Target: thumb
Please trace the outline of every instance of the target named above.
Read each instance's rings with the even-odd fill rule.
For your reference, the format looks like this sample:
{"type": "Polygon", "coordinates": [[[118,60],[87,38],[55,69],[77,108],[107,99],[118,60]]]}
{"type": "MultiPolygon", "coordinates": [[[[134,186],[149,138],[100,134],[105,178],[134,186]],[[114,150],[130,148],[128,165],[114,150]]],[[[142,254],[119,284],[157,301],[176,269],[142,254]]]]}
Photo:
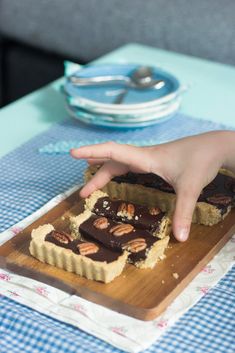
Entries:
{"type": "Polygon", "coordinates": [[[192,184],[187,186],[185,184],[184,187],[179,188],[177,191],[176,202],[175,209],[173,217],[173,233],[176,239],[182,242],[187,240],[189,235],[193,214],[197,201],[201,191],[200,188],[192,188],[192,184]]]}

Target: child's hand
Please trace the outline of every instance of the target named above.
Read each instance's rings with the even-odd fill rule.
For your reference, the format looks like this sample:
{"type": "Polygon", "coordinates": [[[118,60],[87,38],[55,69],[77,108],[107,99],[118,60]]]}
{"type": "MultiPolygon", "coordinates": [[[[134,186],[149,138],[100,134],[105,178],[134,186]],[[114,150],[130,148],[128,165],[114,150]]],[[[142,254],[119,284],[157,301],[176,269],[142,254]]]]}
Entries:
{"type": "Polygon", "coordinates": [[[138,173],[154,173],[158,175],[174,187],[176,194],[176,205],[173,220],[173,232],[176,238],[180,241],[185,241],[188,237],[193,213],[196,203],[201,191],[207,184],[213,180],[222,166],[235,170],[235,133],[228,131],[220,131],[202,134],[178,140],[165,144],[147,147],[138,147],[110,142],[101,144],[82,147],[78,149],[71,150],[71,154],[74,158],[87,160],[89,164],[102,164],[102,166],[96,174],[83,188],[80,193],[82,197],[87,197],[94,191],[101,188],[113,178],[113,177],[124,174],[130,171],[138,173]],[[234,160],[232,157],[233,152],[234,160]]]}

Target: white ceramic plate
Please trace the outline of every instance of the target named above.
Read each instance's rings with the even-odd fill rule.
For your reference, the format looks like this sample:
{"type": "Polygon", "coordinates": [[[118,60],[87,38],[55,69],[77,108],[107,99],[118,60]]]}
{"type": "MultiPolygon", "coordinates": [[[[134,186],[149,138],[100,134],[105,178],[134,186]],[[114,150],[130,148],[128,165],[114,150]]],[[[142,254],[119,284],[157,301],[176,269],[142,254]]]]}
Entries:
{"type": "Polygon", "coordinates": [[[137,119],[127,119],[123,118],[123,120],[117,120],[116,116],[108,115],[100,115],[88,112],[88,111],[78,109],[67,105],[67,108],[70,115],[76,119],[85,123],[99,126],[125,129],[126,128],[132,128],[145,127],[159,123],[160,123],[174,117],[173,116],[178,110],[180,106],[180,101],[176,101],[173,105],[167,107],[164,112],[158,113],[152,115],[146,116],[141,116],[137,119]]]}

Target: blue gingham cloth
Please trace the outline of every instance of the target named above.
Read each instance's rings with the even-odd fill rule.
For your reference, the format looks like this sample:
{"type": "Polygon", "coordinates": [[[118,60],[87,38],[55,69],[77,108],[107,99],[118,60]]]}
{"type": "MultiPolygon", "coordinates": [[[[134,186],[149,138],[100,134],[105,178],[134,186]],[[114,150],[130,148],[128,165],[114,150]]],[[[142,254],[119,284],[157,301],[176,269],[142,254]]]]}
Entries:
{"type": "MultiPolygon", "coordinates": [[[[197,305],[192,308],[171,328],[167,332],[158,342],[144,352],[151,353],[235,353],[235,347],[235,268],[233,268],[208,294],[201,299],[197,305]]],[[[17,353],[21,352],[38,353],[60,353],[58,352],[75,353],[92,353],[96,352],[117,353],[121,351],[98,339],[71,326],[52,319],[34,311],[7,298],[3,297],[0,300],[0,353],[17,353]]]]}
{"type": "MultiPolygon", "coordinates": [[[[58,141],[80,140],[82,144],[92,140],[119,140],[131,142],[153,139],[158,143],[192,134],[225,128],[224,126],[178,114],[173,120],[151,127],[139,130],[116,131],[85,126],[74,121],[68,121],[54,126],[46,132],[37,136],[0,160],[0,208],[1,212],[0,225],[1,232],[31,214],[56,195],[68,189],[75,184],[82,182],[85,165],[84,161],[77,161],[70,158],[68,154],[53,154],[39,153],[40,149],[49,144],[58,144],[58,141]]],[[[145,352],[167,352],[210,353],[220,352],[235,353],[235,267],[218,284],[177,322],[156,344],[145,352]]],[[[69,352],[120,352],[120,350],[72,326],[60,322],[38,313],[5,297],[0,296],[0,353],[11,352],[50,353],[69,352]]]]}
{"type": "Polygon", "coordinates": [[[71,120],[55,125],[46,132],[39,135],[7,155],[0,160],[0,209],[1,213],[0,222],[0,232],[10,227],[35,211],[56,195],[65,191],[74,185],[83,182],[83,173],[86,165],[84,161],[78,161],[73,159],[67,154],[62,155],[55,153],[53,154],[39,153],[43,148],[49,144],[57,145],[58,141],[75,141],[79,140],[83,145],[86,141],[113,140],[118,140],[132,142],[155,140],[158,143],[178,138],[211,130],[217,130],[225,128],[223,125],[196,119],[178,113],[174,118],[161,124],[141,129],[131,130],[118,130],[106,129],[85,125],[71,120]]]}

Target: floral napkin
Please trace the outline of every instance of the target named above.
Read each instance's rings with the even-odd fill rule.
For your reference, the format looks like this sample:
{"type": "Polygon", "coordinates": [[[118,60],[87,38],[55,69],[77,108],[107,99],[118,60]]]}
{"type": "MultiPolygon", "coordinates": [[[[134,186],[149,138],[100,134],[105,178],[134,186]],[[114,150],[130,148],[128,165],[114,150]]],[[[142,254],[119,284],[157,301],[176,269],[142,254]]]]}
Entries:
{"type": "MultiPolygon", "coordinates": [[[[235,262],[234,251],[235,253],[235,236],[233,236],[224,247],[213,259],[193,280],[188,286],[174,301],[161,316],[151,321],[145,322],[123,315],[101,306],[90,302],[77,296],[71,295],[53,287],[37,281],[0,269],[0,293],[34,309],[64,322],[71,324],[127,352],[139,352],[147,348],[152,344],[191,307],[214,286],[225,275],[235,262]]],[[[16,225],[8,230],[0,234],[0,245],[19,233],[23,229],[67,197],[80,186],[71,189],[67,192],[57,196],[39,210],[16,225]]]]}

